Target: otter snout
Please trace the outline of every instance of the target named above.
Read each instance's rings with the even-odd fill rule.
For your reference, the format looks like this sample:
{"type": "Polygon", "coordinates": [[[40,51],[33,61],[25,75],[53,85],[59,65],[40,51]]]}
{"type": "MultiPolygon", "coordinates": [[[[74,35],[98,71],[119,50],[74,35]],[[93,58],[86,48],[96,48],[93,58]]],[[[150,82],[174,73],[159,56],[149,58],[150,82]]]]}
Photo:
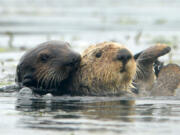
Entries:
{"type": "Polygon", "coordinates": [[[81,57],[81,55],[77,53],[74,53],[74,54],[70,56],[69,61],[65,61],[67,62],[63,65],[69,66],[78,65],[76,64],[80,63],[81,57]]]}
{"type": "Polygon", "coordinates": [[[80,54],[76,54],[72,59],[72,64],[75,64],[76,65],[80,63],[81,59],[81,55],[80,54]]]}
{"type": "Polygon", "coordinates": [[[132,58],[132,54],[126,49],[123,49],[119,51],[117,55],[117,60],[121,61],[123,64],[124,65],[132,58]]]}

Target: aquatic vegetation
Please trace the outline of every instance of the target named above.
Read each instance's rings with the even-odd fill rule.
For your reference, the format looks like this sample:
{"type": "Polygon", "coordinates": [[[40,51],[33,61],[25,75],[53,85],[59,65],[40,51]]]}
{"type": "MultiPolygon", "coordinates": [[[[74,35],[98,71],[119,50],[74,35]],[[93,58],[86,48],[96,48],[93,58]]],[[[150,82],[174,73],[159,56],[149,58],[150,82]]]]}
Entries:
{"type": "Polygon", "coordinates": [[[154,24],[158,25],[162,25],[167,23],[167,20],[162,18],[163,19],[159,19],[155,20],[154,24]]]}
{"type": "Polygon", "coordinates": [[[2,52],[6,52],[8,50],[5,48],[0,48],[0,54],[2,52]]]}
{"type": "Polygon", "coordinates": [[[0,81],[0,87],[1,87],[13,84],[15,82],[5,81],[0,81]]]}
{"type": "Polygon", "coordinates": [[[4,33],[9,36],[9,39],[8,44],[9,48],[13,48],[13,46],[14,34],[11,32],[8,31],[4,33]]]}
{"type": "Polygon", "coordinates": [[[116,22],[117,24],[126,25],[131,25],[134,24],[132,25],[138,24],[138,21],[134,18],[126,17],[123,17],[119,18],[116,22]]]}
{"type": "Polygon", "coordinates": [[[141,31],[137,32],[137,33],[134,38],[136,45],[138,45],[140,41],[141,37],[142,39],[142,33],[144,32],[141,31]]]}

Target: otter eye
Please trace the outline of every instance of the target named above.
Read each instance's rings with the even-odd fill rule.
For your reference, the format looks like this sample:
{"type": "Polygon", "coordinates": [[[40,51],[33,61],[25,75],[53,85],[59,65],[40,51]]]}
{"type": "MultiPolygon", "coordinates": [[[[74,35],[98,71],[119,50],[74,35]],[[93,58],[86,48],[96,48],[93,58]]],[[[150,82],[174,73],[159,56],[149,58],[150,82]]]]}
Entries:
{"type": "Polygon", "coordinates": [[[40,58],[42,62],[45,62],[51,57],[47,54],[42,54],[41,53],[40,58]]]}
{"type": "Polygon", "coordinates": [[[100,58],[102,54],[102,52],[98,52],[98,54],[97,52],[95,56],[98,58],[100,58]]]}

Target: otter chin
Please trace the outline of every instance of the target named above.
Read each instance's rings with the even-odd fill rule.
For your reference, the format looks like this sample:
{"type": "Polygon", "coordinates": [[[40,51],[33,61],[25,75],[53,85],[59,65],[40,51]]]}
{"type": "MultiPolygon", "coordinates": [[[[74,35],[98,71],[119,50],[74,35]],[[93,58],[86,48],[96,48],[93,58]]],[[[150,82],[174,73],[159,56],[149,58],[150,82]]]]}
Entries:
{"type": "Polygon", "coordinates": [[[16,82],[21,86],[26,86],[32,88],[36,92],[40,94],[44,94],[48,92],[53,92],[54,89],[58,91],[59,93],[63,93],[63,89],[61,89],[63,86],[63,81],[67,79],[72,71],[77,67],[80,62],[81,57],[80,54],[73,51],[70,46],[69,43],[60,41],[49,41],[38,45],[37,47],[24,54],[20,60],[20,61],[17,67],[16,74],[16,82]]]}
{"type": "Polygon", "coordinates": [[[131,92],[130,88],[132,87],[132,81],[136,73],[136,63],[132,54],[126,47],[120,44],[112,42],[104,42],[99,44],[90,46],[82,53],[81,60],[80,64],[77,70],[71,74],[68,84],[71,84],[66,88],[71,95],[95,95],[99,96],[110,95],[123,95],[131,92]]]}

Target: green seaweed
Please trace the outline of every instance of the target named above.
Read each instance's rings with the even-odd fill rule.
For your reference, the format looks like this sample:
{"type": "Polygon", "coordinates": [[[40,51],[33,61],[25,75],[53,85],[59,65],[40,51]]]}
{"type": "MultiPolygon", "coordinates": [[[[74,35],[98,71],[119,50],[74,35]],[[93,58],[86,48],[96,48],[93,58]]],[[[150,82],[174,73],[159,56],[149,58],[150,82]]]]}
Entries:
{"type": "Polygon", "coordinates": [[[159,19],[155,20],[154,24],[158,25],[162,25],[167,23],[167,20],[163,19],[159,19]]]}
{"type": "Polygon", "coordinates": [[[7,85],[11,85],[13,82],[0,82],[0,87],[7,86],[7,85]]]}
{"type": "Polygon", "coordinates": [[[14,48],[4,47],[0,47],[0,53],[9,52],[14,52],[19,51],[24,49],[18,48],[14,48]]]}
{"type": "Polygon", "coordinates": [[[5,48],[0,48],[0,52],[7,52],[7,49],[5,48]]]}
{"type": "Polygon", "coordinates": [[[120,18],[115,22],[122,25],[129,25],[134,24],[138,24],[138,21],[132,18],[127,17],[125,18],[120,18]]]}

